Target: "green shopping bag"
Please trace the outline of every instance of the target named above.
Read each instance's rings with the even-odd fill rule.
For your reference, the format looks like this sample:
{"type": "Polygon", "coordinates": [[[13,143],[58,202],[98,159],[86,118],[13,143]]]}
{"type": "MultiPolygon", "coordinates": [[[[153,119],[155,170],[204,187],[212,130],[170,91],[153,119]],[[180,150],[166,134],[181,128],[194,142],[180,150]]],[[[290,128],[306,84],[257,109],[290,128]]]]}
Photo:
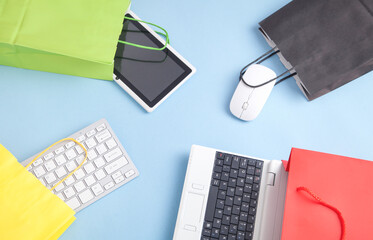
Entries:
{"type": "Polygon", "coordinates": [[[130,5],[130,0],[63,0],[59,1],[43,0],[0,0],[0,65],[4,65],[23,68],[99,79],[112,80],[114,59],[119,36],[123,26],[123,18],[130,5]]]}

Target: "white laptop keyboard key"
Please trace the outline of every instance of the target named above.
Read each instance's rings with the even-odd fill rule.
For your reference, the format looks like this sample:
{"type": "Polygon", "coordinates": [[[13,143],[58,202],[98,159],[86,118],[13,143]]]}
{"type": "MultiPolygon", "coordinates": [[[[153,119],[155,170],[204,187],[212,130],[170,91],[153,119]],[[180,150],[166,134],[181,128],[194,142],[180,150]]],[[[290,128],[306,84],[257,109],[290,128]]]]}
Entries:
{"type": "Polygon", "coordinates": [[[50,161],[45,163],[44,165],[46,169],[48,172],[56,168],[56,166],[53,160],[50,161]]]}
{"type": "Polygon", "coordinates": [[[93,199],[94,196],[93,195],[90,190],[91,189],[88,189],[86,190],[80,194],[79,193],[79,197],[80,199],[83,204],[93,199]]]}
{"type": "Polygon", "coordinates": [[[92,130],[88,131],[86,134],[88,138],[94,135],[96,132],[93,128],[92,130]]]}
{"type": "Polygon", "coordinates": [[[67,174],[66,170],[65,170],[64,166],[61,167],[55,170],[55,174],[56,173],[58,178],[61,178],[67,174]]]}
{"type": "Polygon", "coordinates": [[[135,171],[134,170],[130,170],[125,173],[126,178],[128,178],[135,174],[135,171]]]}
{"type": "Polygon", "coordinates": [[[104,192],[103,188],[101,187],[100,183],[95,184],[93,187],[92,185],[92,190],[95,195],[97,196],[104,192]]]}
{"type": "Polygon", "coordinates": [[[65,163],[66,161],[66,157],[65,159],[64,155],[60,155],[56,157],[55,160],[58,166],[59,166],[65,163]]]}
{"type": "Polygon", "coordinates": [[[56,179],[56,177],[53,172],[51,172],[47,174],[46,173],[45,178],[46,182],[49,184],[55,181],[56,179]]]}
{"type": "Polygon", "coordinates": [[[53,152],[51,152],[47,154],[44,156],[44,158],[46,161],[52,158],[53,158],[54,155],[53,152]]]}
{"type": "Polygon", "coordinates": [[[122,157],[117,160],[116,160],[105,167],[106,172],[109,174],[110,174],[116,171],[127,164],[128,164],[128,162],[126,158],[124,157],[122,157]]]}
{"type": "Polygon", "coordinates": [[[74,174],[77,180],[78,180],[82,179],[85,175],[85,174],[82,169],[78,169],[74,174]]]}
{"type": "Polygon", "coordinates": [[[73,175],[69,177],[63,182],[67,185],[65,186],[68,186],[75,182],[75,180],[73,176],[73,175]]]}
{"type": "Polygon", "coordinates": [[[65,147],[68,149],[74,146],[75,144],[75,142],[73,141],[71,141],[67,143],[66,142],[65,147]]]}
{"type": "Polygon", "coordinates": [[[105,189],[107,190],[113,187],[114,185],[114,184],[112,181],[110,182],[105,185],[104,186],[105,189]]]}
{"type": "Polygon", "coordinates": [[[39,180],[45,187],[46,185],[45,181],[41,178],[39,180]]]}
{"type": "Polygon", "coordinates": [[[96,182],[95,177],[94,179],[93,175],[91,175],[86,178],[84,180],[88,187],[89,186],[90,186],[96,182]]]}
{"type": "Polygon", "coordinates": [[[74,149],[71,149],[67,151],[66,150],[65,154],[68,160],[70,160],[77,156],[76,151],[75,153],[74,149]]]}
{"type": "Polygon", "coordinates": [[[66,204],[74,210],[80,206],[81,205],[79,201],[76,197],[73,198],[65,202],[66,204]]]}
{"type": "Polygon", "coordinates": [[[57,194],[57,198],[58,196],[63,202],[65,199],[63,195],[62,192],[61,192],[57,194]]]}
{"type": "Polygon", "coordinates": [[[70,161],[68,162],[67,162],[65,166],[66,166],[67,170],[70,172],[74,170],[74,168],[75,170],[77,166],[74,161],[70,161]]]}
{"type": "Polygon", "coordinates": [[[95,168],[91,162],[87,163],[84,167],[84,168],[87,174],[89,174],[95,170],[95,168]]]}
{"type": "Polygon", "coordinates": [[[96,149],[99,154],[100,155],[106,152],[107,150],[107,149],[104,144],[102,144],[97,147],[96,148],[96,149]]]}
{"type": "MultiPolygon", "coordinates": [[[[76,157],[75,162],[76,160],[77,165],[80,165],[84,159],[86,157],[83,155],[78,155],[80,156],[76,157]]],[[[85,166],[83,165],[87,163],[87,162],[86,160],[85,163],[82,165],[85,166]]]]}
{"type": "Polygon", "coordinates": [[[95,175],[97,179],[97,180],[101,180],[102,179],[106,176],[105,172],[101,169],[99,169],[96,173],[95,171],[95,175]]]}
{"type": "Polygon", "coordinates": [[[115,179],[122,175],[120,171],[117,172],[112,175],[112,178],[115,179]]]}
{"type": "Polygon", "coordinates": [[[85,140],[86,139],[84,135],[82,135],[78,137],[77,136],[76,141],[81,142],[85,140]]]}
{"type": "Polygon", "coordinates": [[[92,150],[88,151],[88,159],[91,160],[95,159],[97,156],[97,154],[93,148],[92,150]]]}
{"type": "Polygon", "coordinates": [[[60,182],[59,186],[58,184],[54,190],[57,192],[61,191],[65,186],[63,181],[61,184],[60,182]]]}
{"type": "Polygon", "coordinates": [[[95,158],[94,162],[97,168],[100,168],[105,165],[105,162],[102,157],[100,157],[96,159],[95,158]]]}
{"type": "Polygon", "coordinates": [[[106,126],[104,123],[102,124],[97,127],[96,128],[97,131],[101,131],[105,129],[106,127],[106,126]]]}
{"type": "Polygon", "coordinates": [[[27,171],[31,171],[32,167],[32,166],[31,164],[28,168],[27,166],[27,171]]]}
{"type": "Polygon", "coordinates": [[[66,198],[70,198],[75,195],[75,192],[73,188],[71,187],[68,188],[63,191],[66,197],[66,198]]]}
{"type": "Polygon", "coordinates": [[[113,147],[117,146],[117,144],[113,138],[109,139],[106,143],[107,147],[110,149],[115,148],[113,147]]]}
{"type": "Polygon", "coordinates": [[[122,155],[122,153],[120,149],[118,148],[115,149],[108,153],[104,155],[104,159],[105,158],[107,162],[110,162],[118,157],[122,155]]]}
{"type": "Polygon", "coordinates": [[[84,152],[84,151],[81,146],[79,146],[79,145],[75,147],[76,150],[78,154],[80,154],[84,152]]]}
{"type": "Polygon", "coordinates": [[[35,167],[41,164],[42,162],[43,164],[43,160],[40,158],[36,160],[33,162],[33,164],[35,167]]]}
{"type": "Polygon", "coordinates": [[[90,148],[91,148],[97,145],[96,140],[95,142],[94,138],[89,138],[85,143],[89,149],[90,148]]]}
{"type": "Polygon", "coordinates": [[[86,188],[84,183],[81,181],[77,183],[74,185],[74,187],[77,192],[81,192],[82,190],[86,188]]]}
{"type": "Polygon", "coordinates": [[[55,150],[55,154],[57,155],[61,153],[65,150],[63,146],[60,147],[55,150]]]}
{"type": "Polygon", "coordinates": [[[110,138],[111,136],[110,132],[107,129],[103,131],[95,136],[96,140],[100,143],[101,143],[106,140],[110,138]]]}
{"type": "Polygon", "coordinates": [[[116,183],[117,184],[121,182],[125,179],[124,176],[120,176],[115,179],[114,180],[116,183]]]}
{"type": "Polygon", "coordinates": [[[34,169],[34,173],[37,178],[39,178],[46,173],[45,172],[45,171],[43,166],[40,166],[34,169]]]}

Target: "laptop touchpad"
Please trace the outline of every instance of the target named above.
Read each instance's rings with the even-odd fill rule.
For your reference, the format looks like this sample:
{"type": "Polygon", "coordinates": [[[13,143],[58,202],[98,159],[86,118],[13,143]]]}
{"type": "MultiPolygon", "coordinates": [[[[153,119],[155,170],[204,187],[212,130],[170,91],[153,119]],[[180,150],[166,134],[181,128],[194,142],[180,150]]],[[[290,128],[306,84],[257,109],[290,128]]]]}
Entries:
{"type": "Polygon", "coordinates": [[[202,212],[204,200],[204,195],[188,192],[187,198],[186,205],[184,209],[184,216],[183,218],[186,225],[196,226],[200,223],[202,215],[202,212]]]}

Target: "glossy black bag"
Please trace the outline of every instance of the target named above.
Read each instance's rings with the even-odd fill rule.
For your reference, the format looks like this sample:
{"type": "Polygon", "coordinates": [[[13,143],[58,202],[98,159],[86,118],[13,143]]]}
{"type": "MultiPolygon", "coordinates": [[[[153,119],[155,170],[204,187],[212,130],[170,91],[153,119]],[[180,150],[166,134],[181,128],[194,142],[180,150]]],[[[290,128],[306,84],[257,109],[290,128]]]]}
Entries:
{"type": "Polygon", "coordinates": [[[357,78],[373,69],[373,0],[294,0],[261,22],[260,29],[270,46],[279,48],[278,55],[287,69],[293,69],[297,73],[294,77],[307,99],[312,100],[325,94],[357,78]]]}

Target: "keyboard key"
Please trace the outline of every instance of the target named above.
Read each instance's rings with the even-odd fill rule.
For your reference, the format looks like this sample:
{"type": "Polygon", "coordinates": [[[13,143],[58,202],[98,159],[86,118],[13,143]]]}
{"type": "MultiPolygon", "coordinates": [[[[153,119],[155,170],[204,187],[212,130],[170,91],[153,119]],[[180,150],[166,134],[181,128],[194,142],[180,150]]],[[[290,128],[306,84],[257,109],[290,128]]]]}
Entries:
{"type": "Polygon", "coordinates": [[[255,215],[256,213],[256,208],[250,207],[249,211],[249,215],[255,215]]]}
{"type": "Polygon", "coordinates": [[[211,232],[211,237],[214,238],[218,238],[219,236],[219,231],[220,233],[219,229],[213,228],[211,232]]]}
{"type": "Polygon", "coordinates": [[[231,166],[232,160],[230,155],[226,155],[224,158],[224,165],[226,165],[231,166]]]}
{"type": "Polygon", "coordinates": [[[95,168],[92,163],[88,162],[90,163],[88,163],[85,165],[84,166],[84,170],[85,170],[87,174],[89,174],[94,171],[95,171],[95,168]]]}
{"type": "MultiPolygon", "coordinates": [[[[111,174],[127,164],[128,164],[128,162],[126,158],[122,157],[117,160],[116,160],[105,167],[105,169],[107,173],[107,174],[111,174]]],[[[126,176],[127,178],[127,173],[125,174],[126,176]]]]}
{"type": "Polygon", "coordinates": [[[95,177],[94,179],[93,175],[88,176],[85,180],[84,180],[88,187],[89,186],[90,186],[96,182],[95,177]]]}
{"type": "Polygon", "coordinates": [[[258,192],[252,192],[251,194],[251,198],[257,200],[258,198],[258,192]]]}
{"type": "Polygon", "coordinates": [[[245,240],[252,240],[253,238],[253,233],[251,232],[246,232],[245,235],[245,240]]]}
{"type": "Polygon", "coordinates": [[[80,206],[81,205],[79,201],[76,197],[73,198],[65,202],[66,204],[74,210],[80,206]]]}
{"type": "Polygon", "coordinates": [[[63,150],[65,150],[63,146],[60,147],[55,150],[55,154],[57,155],[63,152],[65,151],[63,150]]]}
{"type": "MultiPolygon", "coordinates": [[[[221,220],[220,219],[222,218],[223,214],[223,210],[221,209],[216,209],[215,212],[215,216],[214,214],[215,219],[214,220],[214,227],[216,227],[218,226],[215,226],[215,222],[218,222],[216,223],[221,224],[221,220]]],[[[219,227],[217,228],[220,228],[220,224],[219,227]]]]}
{"type": "Polygon", "coordinates": [[[96,184],[92,187],[92,189],[93,193],[97,196],[104,192],[104,191],[100,184],[98,183],[96,184]]]}
{"type": "Polygon", "coordinates": [[[76,150],[78,154],[82,154],[84,151],[82,147],[78,145],[78,146],[75,147],[75,151],[76,150]]]}
{"type": "Polygon", "coordinates": [[[222,225],[220,230],[220,234],[227,235],[228,235],[229,231],[229,227],[226,225],[222,225]]]}
{"type": "Polygon", "coordinates": [[[100,157],[94,160],[94,164],[95,164],[97,168],[100,168],[105,165],[105,162],[102,157],[100,157]]]}
{"type": "Polygon", "coordinates": [[[89,201],[93,199],[93,195],[91,191],[89,190],[91,189],[88,189],[86,190],[80,194],[78,195],[82,203],[84,204],[89,201]]]}
{"type": "Polygon", "coordinates": [[[126,178],[130,178],[131,176],[135,174],[135,171],[131,169],[132,170],[127,171],[125,174],[126,178]]]}
{"type": "Polygon", "coordinates": [[[230,225],[229,229],[229,233],[235,235],[237,232],[237,225],[230,225]]]}
{"type": "Polygon", "coordinates": [[[53,160],[51,161],[49,161],[44,164],[45,167],[48,172],[49,172],[54,169],[56,168],[56,166],[53,160]]]}
{"type": "Polygon", "coordinates": [[[64,182],[66,186],[68,186],[75,182],[75,180],[73,176],[73,175],[69,177],[68,177],[64,182]]]}
{"type": "Polygon", "coordinates": [[[107,190],[113,187],[114,185],[114,184],[112,181],[110,182],[105,185],[104,186],[105,189],[107,190]]]}
{"type": "Polygon", "coordinates": [[[263,167],[263,163],[265,162],[259,160],[257,161],[256,162],[256,167],[261,169],[263,167]]]}
{"type": "Polygon", "coordinates": [[[124,179],[124,176],[121,176],[115,179],[114,180],[116,184],[120,183],[120,182],[124,181],[125,177],[124,179]]]}
{"type": "Polygon", "coordinates": [[[33,166],[35,166],[35,167],[43,163],[43,160],[40,158],[38,159],[33,162],[33,166]]]}
{"type": "Polygon", "coordinates": [[[45,174],[46,173],[43,166],[40,166],[34,169],[34,173],[37,178],[39,178],[45,174]]]}
{"type": "Polygon", "coordinates": [[[65,186],[63,182],[60,183],[60,184],[56,186],[54,190],[57,192],[62,191],[60,190],[64,189],[65,186]]]}
{"type": "Polygon", "coordinates": [[[67,173],[64,167],[63,166],[55,170],[55,174],[56,173],[58,178],[61,178],[67,174],[67,173]]]}
{"type": "Polygon", "coordinates": [[[56,157],[55,160],[58,166],[59,166],[65,163],[66,161],[66,157],[65,159],[64,155],[60,155],[56,157]]]}
{"type": "Polygon", "coordinates": [[[239,168],[240,161],[239,158],[240,157],[234,156],[232,160],[232,166],[231,164],[232,168],[237,169],[239,168]]]}
{"type": "Polygon", "coordinates": [[[97,154],[93,148],[92,150],[88,151],[88,159],[91,160],[95,159],[97,156],[97,154]]]}
{"type": "Polygon", "coordinates": [[[106,144],[109,149],[113,149],[116,145],[117,147],[117,144],[113,138],[111,139],[109,139],[106,143],[106,144]]]}
{"type": "Polygon", "coordinates": [[[240,164],[240,168],[245,169],[247,168],[248,161],[249,160],[245,158],[241,158],[240,164]]]}
{"type": "Polygon", "coordinates": [[[49,173],[45,175],[45,179],[48,184],[50,184],[56,180],[56,177],[52,171],[51,173],[49,173]]]}
{"type": "Polygon", "coordinates": [[[104,159],[105,158],[107,162],[110,162],[122,155],[122,151],[118,148],[115,148],[115,149],[108,153],[104,155],[104,159]]]}
{"type": "Polygon", "coordinates": [[[70,187],[68,188],[63,191],[67,199],[68,198],[69,198],[75,195],[75,191],[74,190],[72,187],[70,187]]]}
{"type": "Polygon", "coordinates": [[[113,180],[114,179],[115,179],[123,175],[121,173],[120,171],[117,172],[112,175],[113,180]]]}
{"type": "Polygon", "coordinates": [[[97,147],[96,148],[97,151],[99,155],[101,155],[106,152],[107,152],[107,149],[104,144],[102,144],[97,147]]]}
{"type": "Polygon", "coordinates": [[[77,168],[77,166],[74,161],[70,161],[65,164],[67,165],[65,165],[68,171],[71,172],[77,168]]]}
{"type": "Polygon", "coordinates": [[[95,136],[96,140],[100,143],[101,143],[106,140],[110,138],[111,136],[110,132],[107,129],[103,131],[95,136]]]}
{"type": "Polygon", "coordinates": [[[86,135],[88,138],[94,135],[96,132],[94,129],[91,130],[86,133],[86,135]]]}
{"type": "Polygon", "coordinates": [[[237,238],[235,239],[240,240],[244,240],[244,232],[238,231],[237,234],[237,238]]]}
{"type": "Polygon", "coordinates": [[[70,160],[76,157],[77,155],[74,150],[75,149],[71,149],[67,151],[66,150],[65,154],[68,160],[70,160]]]}
{"type": "Polygon", "coordinates": [[[104,123],[96,127],[96,129],[98,132],[103,130],[107,127],[106,126],[104,123]]]}
{"type": "Polygon", "coordinates": [[[76,141],[80,142],[80,143],[86,139],[87,138],[83,135],[80,135],[80,136],[76,138],[76,141]]]}
{"type": "Polygon", "coordinates": [[[97,180],[101,180],[102,179],[106,176],[105,172],[101,169],[98,170],[98,171],[94,173],[97,179],[97,180]]]}
{"type": "Polygon", "coordinates": [[[84,183],[81,181],[77,183],[74,185],[74,187],[77,192],[81,192],[82,190],[86,188],[84,183]]]}
{"type": "Polygon", "coordinates": [[[249,159],[248,165],[252,166],[256,166],[256,160],[253,159],[249,159]]]}
{"type": "MultiPolygon", "coordinates": [[[[211,235],[211,230],[209,229],[203,229],[202,234],[202,235],[206,237],[210,237],[211,235]]],[[[209,239],[211,238],[206,238],[209,239]]]]}
{"type": "MultiPolygon", "coordinates": [[[[75,158],[75,160],[78,166],[81,164],[85,157],[84,155],[79,155],[79,156],[75,158]]],[[[84,164],[82,165],[85,166],[83,165],[87,163],[87,159],[84,164]]]]}
{"type": "Polygon", "coordinates": [[[255,171],[255,175],[257,176],[261,176],[261,174],[262,170],[258,168],[256,168],[255,171]]]}
{"type": "Polygon", "coordinates": [[[57,197],[58,197],[63,201],[65,201],[65,198],[62,193],[63,192],[59,193],[58,192],[57,197]]]}
{"type": "Polygon", "coordinates": [[[49,160],[54,157],[54,156],[53,152],[51,152],[47,154],[44,156],[44,158],[46,161],[49,160]]]}
{"type": "Polygon", "coordinates": [[[97,145],[96,140],[95,142],[94,138],[88,138],[90,139],[86,140],[85,144],[86,144],[88,148],[91,148],[97,145]]]}
{"type": "Polygon", "coordinates": [[[238,230],[241,231],[246,231],[246,224],[247,226],[246,222],[244,222],[240,221],[238,225],[238,230]]]}
{"type": "Polygon", "coordinates": [[[75,142],[73,141],[71,141],[65,144],[66,149],[68,149],[74,146],[75,144],[75,142]]]}
{"type": "Polygon", "coordinates": [[[78,169],[74,174],[74,175],[77,180],[81,180],[80,179],[84,178],[85,174],[82,169],[78,169]]]}

